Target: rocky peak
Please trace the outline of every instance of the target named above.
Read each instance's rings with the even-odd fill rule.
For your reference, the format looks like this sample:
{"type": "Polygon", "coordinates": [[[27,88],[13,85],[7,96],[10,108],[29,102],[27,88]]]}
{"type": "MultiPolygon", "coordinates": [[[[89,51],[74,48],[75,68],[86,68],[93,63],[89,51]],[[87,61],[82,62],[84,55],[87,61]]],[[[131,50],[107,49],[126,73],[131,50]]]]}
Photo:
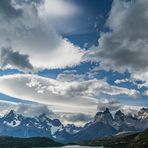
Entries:
{"type": "Polygon", "coordinates": [[[148,115],[148,108],[144,108],[140,109],[140,111],[138,112],[138,116],[145,117],[147,117],[148,115]]]}
{"type": "Polygon", "coordinates": [[[41,114],[37,117],[41,119],[43,118],[46,118],[46,114],[44,113],[41,114]]]}
{"type": "Polygon", "coordinates": [[[124,116],[124,114],[125,113],[121,112],[121,110],[119,110],[114,114],[120,116],[124,116]]]}
{"type": "Polygon", "coordinates": [[[105,114],[109,114],[108,113],[110,114],[110,112],[108,108],[106,108],[105,111],[101,112],[97,112],[96,115],[97,116],[105,114]]]}
{"type": "Polygon", "coordinates": [[[61,120],[56,119],[53,119],[52,122],[54,126],[59,126],[63,124],[59,121],[61,120]]]}
{"type": "Polygon", "coordinates": [[[125,117],[124,113],[119,110],[115,113],[115,121],[124,121],[124,117],[125,117]]]}
{"type": "Polygon", "coordinates": [[[102,122],[106,124],[109,123],[113,122],[113,118],[111,113],[110,112],[108,108],[105,108],[107,109],[103,112],[98,112],[95,117],[95,122],[102,122]]]}
{"type": "Polygon", "coordinates": [[[105,115],[106,113],[110,113],[109,109],[107,107],[105,111],[104,110],[105,115]]]}
{"type": "Polygon", "coordinates": [[[51,121],[51,119],[49,119],[45,113],[42,113],[42,114],[38,116],[38,120],[42,122],[51,121]]]}
{"type": "Polygon", "coordinates": [[[11,110],[9,113],[4,116],[4,118],[15,118],[16,116],[16,114],[14,110],[11,110]]]}

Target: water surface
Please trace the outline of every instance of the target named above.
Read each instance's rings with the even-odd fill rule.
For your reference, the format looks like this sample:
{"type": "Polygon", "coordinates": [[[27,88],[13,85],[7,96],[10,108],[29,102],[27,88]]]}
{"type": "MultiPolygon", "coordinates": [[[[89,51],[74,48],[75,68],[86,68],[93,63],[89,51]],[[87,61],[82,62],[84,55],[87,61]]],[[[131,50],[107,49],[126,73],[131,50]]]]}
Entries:
{"type": "MultiPolygon", "coordinates": [[[[46,147],[47,148],[104,148],[101,146],[94,147],[88,146],[84,146],[74,145],[70,145],[72,146],[68,146],[58,147],[46,147]]],[[[42,147],[37,147],[40,148],[42,147]]],[[[45,148],[45,147],[44,147],[44,148],[45,148]]]]}

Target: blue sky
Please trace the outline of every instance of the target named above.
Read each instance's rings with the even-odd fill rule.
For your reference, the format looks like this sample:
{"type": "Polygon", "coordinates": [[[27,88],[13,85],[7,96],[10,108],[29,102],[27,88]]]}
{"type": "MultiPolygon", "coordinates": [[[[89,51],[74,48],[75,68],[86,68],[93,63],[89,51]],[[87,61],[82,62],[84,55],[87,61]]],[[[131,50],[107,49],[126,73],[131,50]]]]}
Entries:
{"type": "Polygon", "coordinates": [[[0,100],[8,105],[2,106],[1,110],[8,111],[10,106],[17,110],[17,106],[21,104],[36,104],[45,105],[54,112],[76,114],[81,113],[94,115],[104,104],[104,107],[119,109],[125,112],[136,112],[139,108],[148,106],[147,96],[148,94],[148,67],[147,63],[148,47],[147,40],[148,40],[147,0],[142,1],[138,0],[134,1],[118,0],[120,1],[112,0],[56,0],[44,1],[40,0],[36,1],[30,0],[26,1],[22,0],[19,1],[3,0],[0,3],[0,17],[1,21],[0,30],[0,44],[1,42],[0,53],[1,57],[0,64],[0,100]],[[12,104],[16,103],[15,108],[12,104]],[[139,12],[137,15],[137,9],[139,12]],[[6,106],[9,105],[8,109],[6,106]],[[142,24],[138,22],[143,22],[142,24]]]}

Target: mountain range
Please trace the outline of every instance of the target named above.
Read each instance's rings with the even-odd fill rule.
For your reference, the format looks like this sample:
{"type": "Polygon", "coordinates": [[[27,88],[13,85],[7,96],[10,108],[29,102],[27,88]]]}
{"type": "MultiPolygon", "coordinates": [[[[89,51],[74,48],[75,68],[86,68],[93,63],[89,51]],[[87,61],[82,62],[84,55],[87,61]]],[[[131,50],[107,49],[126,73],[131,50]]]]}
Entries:
{"type": "Polygon", "coordinates": [[[94,118],[94,120],[86,124],[82,127],[78,127],[73,124],[63,125],[60,121],[59,119],[50,119],[46,114],[42,114],[37,117],[26,117],[20,114],[18,114],[14,111],[12,110],[7,114],[0,118],[0,136],[9,136],[25,138],[32,137],[47,137],[55,141],[63,143],[77,142],[78,141],[91,140],[95,139],[99,137],[104,137],[113,135],[121,132],[130,131],[142,131],[147,128],[148,128],[148,110],[147,108],[143,108],[139,111],[137,115],[133,116],[131,114],[125,115],[122,111],[118,110],[113,117],[108,108],[103,112],[97,112],[94,118]]]}

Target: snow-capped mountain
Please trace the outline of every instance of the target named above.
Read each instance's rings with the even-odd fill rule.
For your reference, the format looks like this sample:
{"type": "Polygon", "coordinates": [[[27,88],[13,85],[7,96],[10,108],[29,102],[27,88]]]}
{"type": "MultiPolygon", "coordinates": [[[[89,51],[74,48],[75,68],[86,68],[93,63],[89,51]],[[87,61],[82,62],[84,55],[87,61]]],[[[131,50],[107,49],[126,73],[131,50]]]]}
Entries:
{"type": "Polygon", "coordinates": [[[48,137],[56,141],[65,143],[83,140],[89,140],[94,139],[99,137],[108,136],[119,132],[126,131],[141,131],[148,127],[148,109],[143,108],[139,111],[137,116],[133,117],[132,115],[126,115],[120,111],[120,110],[115,113],[114,118],[112,115],[109,110],[110,109],[107,109],[103,112],[97,112],[94,118],[94,121],[88,123],[83,127],[77,127],[73,124],[68,124],[65,126],[57,119],[51,119],[44,114],[39,115],[41,116],[35,117],[25,117],[21,115],[16,113],[12,110],[7,114],[0,118],[0,135],[3,135],[19,137],[48,137]]]}
{"type": "Polygon", "coordinates": [[[82,128],[80,127],[76,127],[75,125],[71,124],[69,124],[65,126],[57,119],[53,119],[53,120],[47,117],[46,114],[41,114],[40,116],[32,118],[30,117],[25,117],[21,115],[16,113],[12,110],[1,118],[0,119],[0,135],[4,135],[18,137],[48,137],[57,141],[61,141],[61,142],[65,141],[64,139],[60,140],[62,135],[65,139],[67,137],[65,136],[72,137],[72,135],[77,133],[82,128]]]}
{"type": "MultiPolygon", "coordinates": [[[[126,131],[141,131],[148,127],[148,117],[146,113],[145,112],[142,114],[146,115],[145,118],[139,116],[135,117],[134,117],[131,115],[126,115],[119,110],[115,113],[114,118],[107,107],[106,110],[104,112],[100,112],[96,113],[94,120],[94,121],[87,124],[75,135],[74,139],[75,141],[80,140],[91,140],[99,137],[108,136],[119,132],[126,131]]],[[[148,111],[148,110],[144,110],[147,111],[148,111]]]]}

